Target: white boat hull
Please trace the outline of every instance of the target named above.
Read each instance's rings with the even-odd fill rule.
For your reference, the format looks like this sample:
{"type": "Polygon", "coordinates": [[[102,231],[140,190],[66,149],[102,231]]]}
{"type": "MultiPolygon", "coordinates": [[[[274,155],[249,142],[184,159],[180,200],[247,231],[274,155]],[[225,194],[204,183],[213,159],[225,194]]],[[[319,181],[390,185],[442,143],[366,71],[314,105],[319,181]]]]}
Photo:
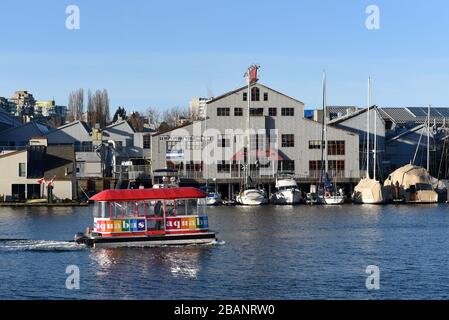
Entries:
{"type": "Polygon", "coordinates": [[[284,190],[275,192],[272,196],[272,200],[271,198],[273,204],[297,204],[301,202],[301,198],[302,194],[300,190],[296,189],[290,189],[288,190],[284,190]]]}
{"type": "Polygon", "coordinates": [[[345,200],[344,196],[339,195],[337,196],[319,196],[318,199],[321,204],[332,205],[336,205],[343,204],[345,200]]]}
{"type": "Polygon", "coordinates": [[[353,202],[356,204],[383,204],[384,202],[383,200],[377,201],[373,199],[355,199],[353,202]]]}
{"type": "Polygon", "coordinates": [[[217,194],[213,196],[210,196],[206,197],[206,205],[217,205],[222,203],[221,195],[217,194]]]}
{"type": "Polygon", "coordinates": [[[263,191],[255,189],[250,189],[242,192],[238,195],[236,196],[236,200],[238,204],[245,205],[259,205],[266,204],[268,201],[263,191]]]}

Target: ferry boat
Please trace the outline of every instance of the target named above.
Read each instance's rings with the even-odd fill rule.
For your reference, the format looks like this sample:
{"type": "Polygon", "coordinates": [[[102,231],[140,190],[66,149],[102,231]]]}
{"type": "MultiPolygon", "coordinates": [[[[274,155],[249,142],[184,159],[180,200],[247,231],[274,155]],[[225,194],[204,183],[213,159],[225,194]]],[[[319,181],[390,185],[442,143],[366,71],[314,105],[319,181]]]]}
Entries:
{"type": "Polygon", "coordinates": [[[79,233],[75,235],[75,242],[96,248],[111,247],[138,247],[168,245],[208,244],[216,241],[216,234],[208,229],[208,219],[204,201],[198,201],[208,196],[202,191],[192,187],[180,187],[176,188],[142,189],[110,190],[104,190],[89,199],[95,201],[93,210],[94,222],[93,228],[88,228],[85,233],[79,233]]]}

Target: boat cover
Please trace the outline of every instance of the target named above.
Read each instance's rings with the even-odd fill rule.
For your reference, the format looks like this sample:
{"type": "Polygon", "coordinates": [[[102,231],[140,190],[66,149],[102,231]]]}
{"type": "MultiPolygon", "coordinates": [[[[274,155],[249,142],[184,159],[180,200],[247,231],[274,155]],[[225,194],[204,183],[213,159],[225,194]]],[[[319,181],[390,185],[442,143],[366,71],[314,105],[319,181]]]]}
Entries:
{"type": "Polygon", "coordinates": [[[366,178],[360,180],[360,181],[354,189],[354,198],[363,201],[376,203],[384,201],[383,200],[382,186],[380,182],[374,179],[366,178]]]}
{"type": "Polygon", "coordinates": [[[391,173],[385,181],[383,186],[394,186],[398,183],[400,187],[405,190],[409,189],[412,185],[422,184],[429,185],[431,190],[432,185],[431,183],[430,176],[425,168],[408,164],[407,164],[391,173]]]}

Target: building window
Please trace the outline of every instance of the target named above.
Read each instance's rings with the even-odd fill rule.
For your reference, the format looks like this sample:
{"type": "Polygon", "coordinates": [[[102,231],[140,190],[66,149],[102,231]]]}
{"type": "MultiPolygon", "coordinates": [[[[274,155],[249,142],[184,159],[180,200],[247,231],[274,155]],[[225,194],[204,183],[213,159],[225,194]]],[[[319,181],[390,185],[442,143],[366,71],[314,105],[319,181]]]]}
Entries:
{"type": "Polygon", "coordinates": [[[229,116],[230,114],[230,108],[226,107],[225,108],[221,107],[223,108],[217,108],[217,116],[229,116]]]}
{"type": "Polygon", "coordinates": [[[247,101],[247,95],[248,97],[247,93],[248,92],[243,92],[243,101],[247,101]]]}
{"type": "Polygon", "coordinates": [[[293,160],[279,160],[278,163],[278,170],[282,172],[289,171],[295,172],[295,161],[293,160]]]}
{"type": "Polygon", "coordinates": [[[310,140],[309,143],[309,149],[321,149],[320,146],[322,145],[322,141],[320,140],[310,140]]]}
{"type": "Polygon", "coordinates": [[[262,108],[250,108],[250,116],[263,116],[264,114],[264,109],[262,108]]]}
{"type": "Polygon", "coordinates": [[[269,108],[269,116],[277,116],[277,108],[269,108]]]}
{"type": "Polygon", "coordinates": [[[345,141],[329,141],[328,144],[328,155],[345,155],[345,141]]]}
{"type": "Polygon", "coordinates": [[[345,161],[343,160],[330,160],[328,163],[329,171],[331,171],[333,176],[343,177],[344,176],[345,166],[345,161]]]}
{"type": "Polygon", "coordinates": [[[282,147],[294,147],[294,134],[282,134],[281,138],[282,140],[282,147]]]}
{"type": "Polygon", "coordinates": [[[268,94],[266,91],[264,94],[264,101],[268,101],[268,94]]]}
{"type": "Polygon", "coordinates": [[[225,161],[221,161],[220,163],[217,163],[217,172],[220,173],[229,172],[231,168],[231,165],[225,161]]]}
{"type": "Polygon", "coordinates": [[[289,108],[285,107],[287,108],[282,108],[281,111],[281,115],[284,116],[294,116],[294,108],[289,108]]]}
{"type": "Polygon", "coordinates": [[[231,146],[230,145],[230,139],[228,137],[221,135],[220,134],[217,138],[217,146],[222,148],[231,146]]]}
{"type": "Polygon", "coordinates": [[[259,88],[255,87],[254,86],[251,90],[251,101],[260,101],[260,92],[259,88]]]}
{"type": "Polygon", "coordinates": [[[143,148],[146,149],[151,149],[151,137],[150,135],[146,135],[144,136],[143,137],[143,148]]]}
{"type": "Polygon", "coordinates": [[[324,161],[312,160],[313,161],[309,161],[309,171],[320,171],[324,169],[324,161]]]}
{"type": "Polygon", "coordinates": [[[243,116],[243,108],[237,107],[235,108],[234,109],[234,116],[243,116]]]}
{"type": "Polygon", "coordinates": [[[26,177],[26,163],[19,163],[19,177],[26,177]]]}

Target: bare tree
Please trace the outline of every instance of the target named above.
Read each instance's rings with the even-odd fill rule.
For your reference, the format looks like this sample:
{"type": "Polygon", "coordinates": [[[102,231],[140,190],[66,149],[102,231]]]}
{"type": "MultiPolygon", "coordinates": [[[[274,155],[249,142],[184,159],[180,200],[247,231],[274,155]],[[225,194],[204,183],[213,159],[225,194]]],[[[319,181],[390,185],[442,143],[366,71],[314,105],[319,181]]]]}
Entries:
{"type": "Polygon", "coordinates": [[[149,106],[146,111],[146,115],[148,119],[150,125],[154,126],[154,128],[158,128],[160,124],[161,120],[161,112],[157,109],[153,107],[149,106]]]}
{"type": "Polygon", "coordinates": [[[110,113],[109,100],[108,93],[106,89],[103,89],[101,93],[101,101],[102,105],[101,108],[102,112],[102,116],[103,126],[106,126],[110,121],[110,113]]]}
{"type": "Polygon", "coordinates": [[[73,120],[80,120],[82,119],[82,115],[84,111],[84,90],[81,88],[71,92],[69,95],[69,99],[68,108],[69,110],[68,119],[73,120]]]}
{"type": "Polygon", "coordinates": [[[101,128],[108,124],[110,120],[110,113],[108,93],[106,89],[101,90],[96,90],[93,95],[89,89],[88,96],[88,120],[89,124],[94,128],[97,123],[101,128]]]}
{"type": "Polygon", "coordinates": [[[93,98],[91,90],[89,88],[88,93],[87,112],[87,121],[90,125],[93,128],[96,122],[96,116],[93,98]]]}
{"type": "Polygon", "coordinates": [[[190,112],[188,108],[184,108],[177,106],[178,107],[173,107],[169,109],[164,111],[162,115],[162,122],[165,122],[168,126],[172,128],[177,126],[179,120],[184,119],[189,119],[190,117],[190,112]]]}
{"type": "Polygon", "coordinates": [[[143,116],[138,112],[133,112],[128,118],[128,120],[129,124],[133,127],[136,132],[141,132],[144,130],[145,122],[145,117],[143,116]]]}

